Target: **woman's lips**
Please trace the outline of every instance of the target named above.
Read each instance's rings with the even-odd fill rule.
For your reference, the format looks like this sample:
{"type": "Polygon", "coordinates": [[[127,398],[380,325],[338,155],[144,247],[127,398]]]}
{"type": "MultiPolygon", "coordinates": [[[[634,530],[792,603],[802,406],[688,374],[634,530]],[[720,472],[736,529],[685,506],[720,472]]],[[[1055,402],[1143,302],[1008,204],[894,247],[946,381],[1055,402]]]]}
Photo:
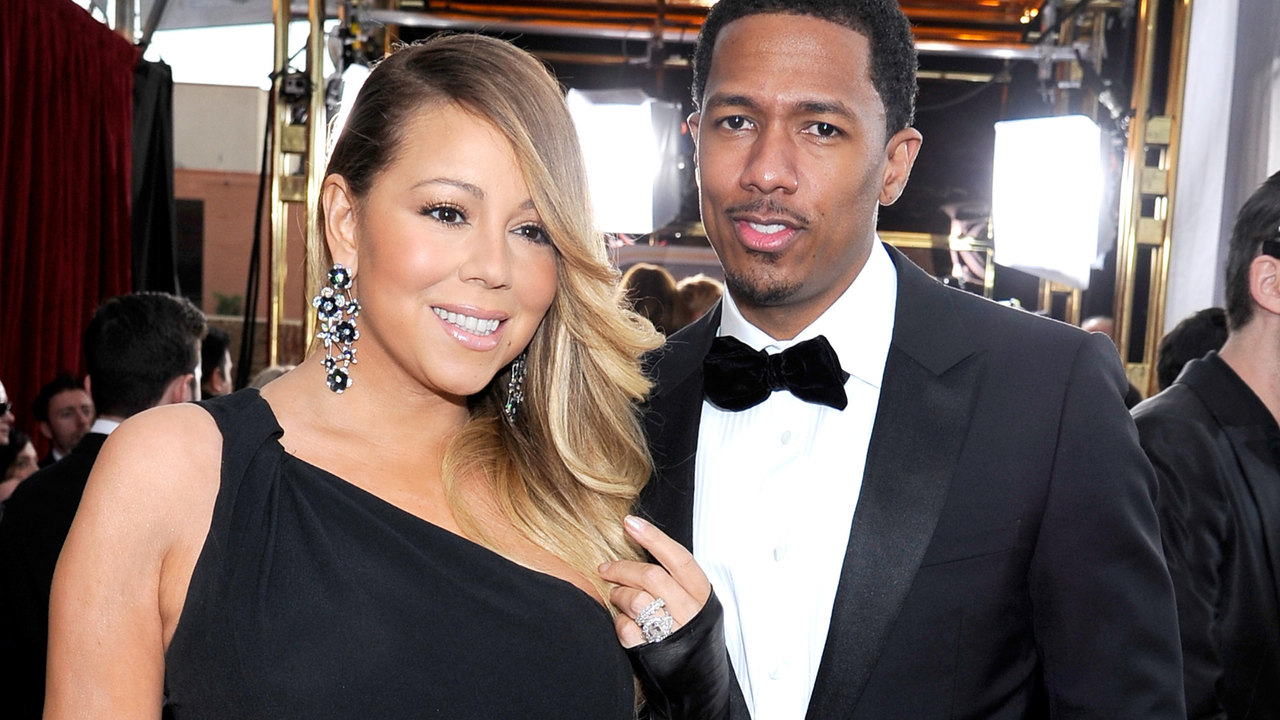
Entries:
{"type": "Polygon", "coordinates": [[[475,315],[439,307],[432,307],[433,311],[446,333],[469,349],[479,351],[489,351],[497,346],[506,321],[496,317],[480,317],[490,313],[479,313],[475,315]]]}

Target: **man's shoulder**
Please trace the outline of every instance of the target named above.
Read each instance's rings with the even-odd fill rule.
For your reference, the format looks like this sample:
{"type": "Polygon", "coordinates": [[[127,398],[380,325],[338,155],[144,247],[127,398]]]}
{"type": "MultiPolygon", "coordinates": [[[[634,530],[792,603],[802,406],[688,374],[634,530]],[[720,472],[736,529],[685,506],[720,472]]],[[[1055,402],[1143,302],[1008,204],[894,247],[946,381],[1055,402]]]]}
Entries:
{"type": "Polygon", "coordinates": [[[1159,466],[1162,458],[1183,469],[1194,466],[1211,467],[1216,465],[1208,459],[1230,449],[1223,441],[1223,429],[1212,411],[1192,388],[1184,384],[1176,383],[1163,391],[1139,404],[1132,411],[1141,446],[1150,459],[1159,466]]]}
{"type": "Polygon", "coordinates": [[[40,469],[18,485],[6,503],[3,523],[15,524],[25,522],[44,523],[53,516],[70,514],[74,515],[96,457],[96,453],[75,452],[47,467],[40,469]]]}
{"type": "Polygon", "coordinates": [[[651,398],[664,395],[680,384],[701,366],[719,325],[719,305],[700,319],[671,335],[663,346],[647,355],[644,362],[646,372],[654,384],[651,398]]]}
{"type": "MultiPolygon", "coordinates": [[[[998,363],[1025,363],[1036,368],[1042,378],[1054,374],[1053,369],[1060,366],[1062,372],[1067,372],[1082,345],[1088,345],[1090,334],[1072,325],[960,290],[939,284],[934,290],[953,312],[956,329],[975,353],[985,354],[998,363]]],[[[895,321],[900,324],[919,322],[919,326],[939,327],[937,318],[916,318],[910,313],[900,313],[895,321]]],[[[894,330],[895,341],[914,329],[900,326],[894,330]]]]}

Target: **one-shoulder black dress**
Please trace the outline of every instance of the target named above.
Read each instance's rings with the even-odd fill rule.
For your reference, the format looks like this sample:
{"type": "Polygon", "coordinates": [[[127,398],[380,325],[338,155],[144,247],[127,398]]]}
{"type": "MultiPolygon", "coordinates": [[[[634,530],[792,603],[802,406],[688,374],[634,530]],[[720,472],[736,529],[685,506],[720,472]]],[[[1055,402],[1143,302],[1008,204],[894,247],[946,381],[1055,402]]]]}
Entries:
{"type": "Polygon", "coordinates": [[[297,718],[519,718],[623,720],[634,716],[633,675],[606,609],[572,584],[527,568],[404,511],[286,452],[278,440],[283,434],[269,406],[254,389],[202,403],[218,423],[224,442],[221,482],[209,534],[196,564],[182,614],[166,656],[167,713],[177,718],[297,718]]]}

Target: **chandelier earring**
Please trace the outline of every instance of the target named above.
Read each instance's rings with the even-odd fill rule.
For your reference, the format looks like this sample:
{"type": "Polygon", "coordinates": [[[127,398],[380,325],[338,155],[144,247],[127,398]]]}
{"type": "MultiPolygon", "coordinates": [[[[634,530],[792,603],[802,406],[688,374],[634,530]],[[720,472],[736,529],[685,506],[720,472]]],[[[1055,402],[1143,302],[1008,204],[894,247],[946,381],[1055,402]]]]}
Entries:
{"type": "Polygon", "coordinates": [[[524,398],[523,384],[527,373],[527,350],[522,352],[512,363],[510,367],[510,373],[507,390],[507,399],[503,407],[503,412],[508,421],[513,424],[516,422],[520,406],[524,398]]]}
{"type": "Polygon", "coordinates": [[[311,302],[316,309],[319,331],[316,337],[322,340],[325,348],[325,355],[322,361],[326,370],[326,383],[331,391],[341,394],[352,385],[350,366],[356,364],[356,349],[353,344],[359,337],[356,321],[361,306],[351,293],[353,276],[343,265],[335,263],[328,273],[328,283],[311,302]]]}

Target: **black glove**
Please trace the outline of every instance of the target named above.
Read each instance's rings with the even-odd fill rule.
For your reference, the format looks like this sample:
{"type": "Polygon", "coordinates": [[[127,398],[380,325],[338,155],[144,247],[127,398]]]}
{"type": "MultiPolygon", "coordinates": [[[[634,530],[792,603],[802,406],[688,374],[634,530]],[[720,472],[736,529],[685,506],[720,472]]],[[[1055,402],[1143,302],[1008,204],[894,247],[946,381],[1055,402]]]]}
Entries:
{"type": "Polygon", "coordinates": [[[732,673],[726,648],[723,625],[724,611],[713,590],[702,609],[686,624],[661,641],[626,649],[634,671],[642,684],[650,717],[665,720],[726,720],[729,716],[729,701],[732,673]]]}

